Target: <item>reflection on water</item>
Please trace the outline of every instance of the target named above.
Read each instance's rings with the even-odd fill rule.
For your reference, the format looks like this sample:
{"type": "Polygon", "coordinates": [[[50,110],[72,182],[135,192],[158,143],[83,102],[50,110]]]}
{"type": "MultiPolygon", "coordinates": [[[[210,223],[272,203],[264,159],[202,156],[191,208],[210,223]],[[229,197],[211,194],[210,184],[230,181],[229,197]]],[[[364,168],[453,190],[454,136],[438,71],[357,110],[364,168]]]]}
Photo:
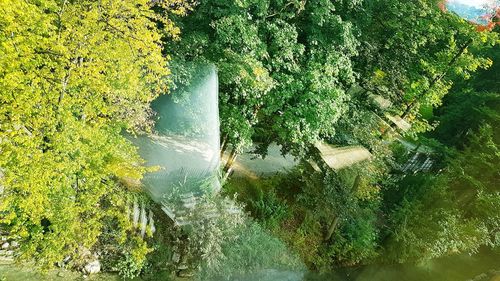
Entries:
{"type": "MultiPolygon", "coordinates": [[[[344,269],[340,269],[333,273],[319,275],[314,273],[302,274],[290,272],[282,272],[271,270],[264,272],[259,272],[252,276],[239,277],[238,281],[285,281],[289,280],[320,281],[467,281],[471,280],[478,281],[498,281],[500,277],[500,249],[496,252],[485,249],[478,254],[473,256],[465,255],[460,255],[433,260],[421,265],[372,265],[355,268],[344,269]]],[[[0,265],[0,281],[3,276],[7,281],[48,280],[84,280],[78,273],[73,273],[62,271],[55,271],[51,272],[47,275],[43,276],[35,272],[30,267],[17,267],[10,265],[0,265]]],[[[111,275],[97,275],[85,280],[89,280],[111,281],[120,280],[117,276],[111,275]]]]}
{"type": "Polygon", "coordinates": [[[466,255],[460,255],[432,260],[420,265],[411,265],[407,264],[395,265],[372,265],[356,268],[339,270],[334,274],[328,274],[322,275],[310,274],[304,279],[308,281],[409,281],[467,281],[476,278],[475,281],[490,281],[497,274],[500,269],[500,249],[496,252],[486,249],[477,254],[472,256],[466,255]]]}

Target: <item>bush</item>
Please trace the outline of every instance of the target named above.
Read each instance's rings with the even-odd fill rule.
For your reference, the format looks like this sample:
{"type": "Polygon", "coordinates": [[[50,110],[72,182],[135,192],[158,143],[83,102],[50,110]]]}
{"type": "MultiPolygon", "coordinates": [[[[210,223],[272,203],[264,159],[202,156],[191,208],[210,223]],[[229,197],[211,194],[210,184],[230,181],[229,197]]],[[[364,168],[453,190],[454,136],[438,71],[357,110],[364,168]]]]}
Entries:
{"type": "Polygon", "coordinates": [[[328,248],[327,253],[336,264],[353,265],[376,257],[377,253],[377,245],[378,231],[375,225],[376,216],[369,208],[364,210],[359,210],[354,217],[349,218],[344,224],[339,231],[334,234],[331,240],[332,241],[328,248]]]}
{"type": "Polygon", "coordinates": [[[123,258],[117,263],[115,268],[118,272],[118,273],[121,277],[131,279],[138,276],[141,272],[144,264],[141,262],[136,260],[133,256],[129,254],[125,254],[123,258]]]}
{"type": "Polygon", "coordinates": [[[288,217],[289,213],[288,207],[283,201],[278,198],[274,192],[270,192],[266,194],[261,193],[258,199],[250,202],[251,207],[253,216],[259,220],[266,228],[273,229],[278,227],[281,222],[288,217]]]}
{"type": "Polygon", "coordinates": [[[277,238],[272,236],[255,222],[250,222],[249,224],[241,225],[237,230],[235,239],[226,239],[221,246],[221,266],[216,268],[207,263],[202,264],[201,280],[231,280],[232,277],[239,275],[250,274],[267,269],[280,270],[304,270],[304,267],[297,256],[291,253],[285,244],[277,238]]]}

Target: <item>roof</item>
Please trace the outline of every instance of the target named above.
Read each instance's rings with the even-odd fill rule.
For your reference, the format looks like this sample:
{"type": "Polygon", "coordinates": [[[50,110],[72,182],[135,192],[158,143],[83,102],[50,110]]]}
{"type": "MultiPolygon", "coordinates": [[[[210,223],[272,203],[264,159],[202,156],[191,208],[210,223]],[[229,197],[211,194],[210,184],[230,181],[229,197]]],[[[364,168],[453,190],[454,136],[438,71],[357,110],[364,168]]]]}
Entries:
{"type": "Polygon", "coordinates": [[[323,161],[331,168],[335,170],[342,169],[371,158],[371,153],[365,148],[361,146],[350,146],[340,147],[320,142],[318,142],[315,146],[318,150],[323,161]]]}
{"type": "Polygon", "coordinates": [[[386,114],[386,118],[387,118],[393,123],[400,129],[403,131],[408,131],[411,127],[411,125],[406,121],[400,117],[398,116],[392,116],[388,114],[386,114]]]}
{"type": "Polygon", "coordinates": [[[373,102],[381,109],[387,109],[392,106],[392,102],[389,100],[385,98],[380,95],[370,94],[369,97],[372,98],[373,102]]]}

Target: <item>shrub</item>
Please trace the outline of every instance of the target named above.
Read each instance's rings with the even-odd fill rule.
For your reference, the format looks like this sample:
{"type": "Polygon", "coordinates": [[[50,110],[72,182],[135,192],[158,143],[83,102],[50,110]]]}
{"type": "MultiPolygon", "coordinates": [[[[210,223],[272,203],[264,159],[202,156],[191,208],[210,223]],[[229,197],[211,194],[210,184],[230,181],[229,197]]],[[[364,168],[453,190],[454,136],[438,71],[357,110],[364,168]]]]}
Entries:
{"type": "Polygon", "coordinates": [[[277,238],[272,236],[255,222],[249,222],[249,224],[239,226],[233,239],[225,239],[221,246],[221,266],[216,268],[211,266],[206,262],[202,264],[202,270],[200,276],[201,280],[231,280],[231,278],[238,275],[251,274],[268,269],[279,270],[303,270],[304,266],[296,255],[292,254],[285,244],[277,238]]]}
{"type": "Polygon", "coordinates": [[[258,199],[250,202],[251,207],[253,216],[259,220],[266,228],[273,229],[279,226],[279,225],[289,214],[289,210],[287,205],[283,201],[278,198],[274,192],[270,192],[266,194],[261,193],[258,199]]]}

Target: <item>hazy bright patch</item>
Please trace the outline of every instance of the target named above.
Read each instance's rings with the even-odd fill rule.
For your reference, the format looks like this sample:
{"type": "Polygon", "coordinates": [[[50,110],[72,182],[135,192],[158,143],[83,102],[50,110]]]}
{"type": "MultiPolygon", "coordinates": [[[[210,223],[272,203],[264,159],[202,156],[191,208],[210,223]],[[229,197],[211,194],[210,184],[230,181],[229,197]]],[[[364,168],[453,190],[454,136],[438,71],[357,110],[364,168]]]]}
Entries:
{"type": "Polygon", "coordinates": [[[455,2],[470,6],[481,7],[486,4],[493,2],[495,1],[487,0],[455,0],[449,2],[455,2]]]}
{"type": "Polygon", "coordinates": [[[488,25],[492,20],[495,14],[500,6],[500,0],[450,0],[446,2],[446,8],[451,11],[457,14],[461,17],[477,24],[484,25],[488,25]]]}

